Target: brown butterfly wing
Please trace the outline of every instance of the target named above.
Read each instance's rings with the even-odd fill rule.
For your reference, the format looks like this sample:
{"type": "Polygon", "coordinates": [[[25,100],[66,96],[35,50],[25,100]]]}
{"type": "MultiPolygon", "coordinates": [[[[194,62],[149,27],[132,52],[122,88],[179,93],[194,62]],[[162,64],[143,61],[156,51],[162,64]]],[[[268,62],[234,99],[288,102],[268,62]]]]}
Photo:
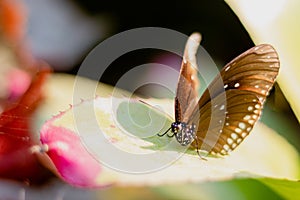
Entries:
{"type": "Polygon", "coordinates": [[[175,119],[177,122],[180,121],[185,121],[187,116],[188,110],[195,107],[197,105],[198,95],[198,78],[193,79],[190,77],[193,77],[195,73],[197,75],[196,71],[189,62],[184,62],[186,63],[183,63],[181,68],[180,75],[177,88],[177,91],[175,99],[175,119]]]}
{"type": "Polygon", "coordinates": [[[201,38],[201,36],[197,33],[193,33],[189,38],[187,42],[185,50],[182,64],[179,77],[176,94],[175,101],[175,120],[178,122],[187,121],[189,116],[188,114],[194,109],[198,102],[198,93],[199,81],[197,75],[197,66],[195,57],[201,38]]]}
{"type": "Polygon", "coordinates": [[[207,151],[225,155],[226,154],[237,147],[249,133],[260,116],[264,101],[273,85],[279,70],[279,61],[278,56],[274,48],[266,43],[252,48],[242,54],[230,62],[221,70],[220,75],[216,77],[203,94],[199,101],[190,118],[189,123],[198,124],[197,137],[197,142],[193,142],[193,146],[207,151]],[[219,83],[223,80],[223,84],[219,83]]]}

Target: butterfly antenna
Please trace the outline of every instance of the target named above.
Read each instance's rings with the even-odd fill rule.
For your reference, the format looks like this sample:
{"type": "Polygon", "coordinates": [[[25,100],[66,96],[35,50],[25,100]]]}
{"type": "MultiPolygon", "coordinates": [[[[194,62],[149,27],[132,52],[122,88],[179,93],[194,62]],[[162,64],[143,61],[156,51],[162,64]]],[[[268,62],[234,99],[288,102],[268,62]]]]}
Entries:
{"type": "Polygon", "coordinates": [[[167,132],[166,130],[163,134],[158,134],[160,133],[156,134],[160,137],[162,137],[168,133],[171,128],[171,126],[168,130],[167,128],[167,132]]]}
{"type": "MultiPolygon", "coordinates": [[[[152,105],[144,101],[139,99],[140,102],[146,105],[159,112],[162,112],[170,118],[172,118],[169,114],[163,111],[158,109],[159,108],[155,107],[152,105]]],[[[160,133],[156,134],[160,137],[163,137],[165,135],[170,131],[171,127],[170,128],[166,130],[163,134],[158,134],[160,133]]],[[[166,135],[171,138],[175,135],[174,134],[172,135],[166,135]]]]}
{"type": "Polygon", "coordinates": [[[171,119],[172,119],[172,116],[162,110],[161,110],[154,106],[144,101],[139,99],[140,102],[150,107],[158,112],[164,113],[166,115],[171,119]]]}

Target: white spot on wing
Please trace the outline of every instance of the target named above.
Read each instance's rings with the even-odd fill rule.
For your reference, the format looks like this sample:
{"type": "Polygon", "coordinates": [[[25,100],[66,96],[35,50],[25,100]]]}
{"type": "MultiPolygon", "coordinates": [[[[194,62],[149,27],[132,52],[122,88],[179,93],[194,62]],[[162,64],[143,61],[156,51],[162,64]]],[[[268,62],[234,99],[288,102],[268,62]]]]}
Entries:
{"type": "Polygon", "coordinates": [[[239,83],[235,83],[234,87],[236,88],[240,86],[240,84],[239,83]]]}
{"type": "Polygon", "coordinates": [[[260,109],[261,107],[261,105],[260,104],[256,104],[255,107],[256,109],[260,109]]]}
{"type": "Polygon", "coordinates": [[[248,119],[248,123],[252,125],[255,123],[255,120],[250,119],[249,121],[248,119]]]}
{"type": "Polygon", "coordinates": [[[229,151],[230,149],[230,148],[226,143],[223,147],[225,151],[229,151]]]}
{"type": "Polygon", "coordinates": [[[230,146],[233,142],[234,141],[230,138],[227,138],[227,142],[230,146]]]}
{"type": "Polygon", "coordinates": [[[239,128],[235,128],[235,132],[237,133],[241,133],[243,131],[239,128]]]}
{"type": "Polygon", "coordinates": [[[238,138],[236,142],[238,143],[238,144],[242,142],[242,139],[240,138],[238,138]]]}
{"type": "Polygon", "coordinates": [[[225,106],[223,105],[221,105],[220,108],[220,110],[224,110],[225,106]]]}
{"type": "Polygon", "coordinates": [[[234,143],[231,145],[232,147],[233,150],[237,145],[238,144],[234,143]]]}
{"type": "Polygon", "coordinates": [[[240,122],[238,125],[240,129],[244,130],[246,128],[246,124],[244,122],[240,122]]]}
{"type": "Polygon", "coordinates": [[[248,120],[252,117],[250,115],[246,115],[243,119],[246,120],[248,120]]]}
{"type": "Polygon", "coordinates": [[[255,110],[252,112],[258,115],[259,114],[259,110],[255,110]]]}
{"type": "Polygon", "coordinates": [[[234,140],[236,140],[238,137],[236,133],[231,133],[231,138],[234,140]]]}

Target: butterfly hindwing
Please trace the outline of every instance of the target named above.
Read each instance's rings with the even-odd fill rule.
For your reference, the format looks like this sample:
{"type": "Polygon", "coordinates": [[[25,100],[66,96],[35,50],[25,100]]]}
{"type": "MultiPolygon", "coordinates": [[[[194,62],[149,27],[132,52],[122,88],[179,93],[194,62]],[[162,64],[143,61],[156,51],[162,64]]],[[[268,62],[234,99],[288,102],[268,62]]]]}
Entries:
{"type": "Polygon", "coordinates": [[[197,134],[198,146],[195,146],[196,143],[191,144],[200,149],[210,152],[218,153],[224,155],[228,152],[236,148],[251,131],[255,123],[260,118],[262,107],[262,103],[255,93],[242,90],[235,90],[229,89],[214,98],[213,103],[210,101],[201,108],[199,112],[199,123],[197,134]]]}

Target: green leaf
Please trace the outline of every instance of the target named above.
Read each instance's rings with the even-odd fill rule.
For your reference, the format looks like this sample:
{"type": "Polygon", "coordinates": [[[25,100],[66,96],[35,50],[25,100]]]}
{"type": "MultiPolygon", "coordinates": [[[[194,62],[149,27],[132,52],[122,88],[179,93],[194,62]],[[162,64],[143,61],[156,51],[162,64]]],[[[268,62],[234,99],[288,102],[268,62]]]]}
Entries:
{"type": "Polygon", "coordinates": [[[245,199],[243,200],[252,199],[273,199],[271,200],[279,199],[283,198],[271,189],[257,180],[248,178],[246,179],[236,179],[225,181],[214,182],[210,182],[198,184],[192,184],[182,185],[182,187],[176,186],[175,185],[176,189],[169,187],[161,188],[157,188],[158,192],[163,195],[167,198],[176,199],[190,199],[188,200],[197,199],[201,199],[216,200],[227,199],[236,200],[245,199]]]}
{"type": "Polygon", "coordinates": [[[265,178],[258,179],[258,180],[263,183],[277,193],[286,199],[296,199],[300,197],[300,182],[298,181],[283,180],[277,179],[265,178]]]}
{"type": "Polygon", "coordinates": [[[188,200],[195,200],[199,199],[212,200],[221,200],[225,199],[236,200],[250,200],[255,199],[259,200],[270,199],[274,200],[277,199],[298,199],[299,193],[300,183],[296,181],[292,181],[280,179],[266,178],[237,178],[232,180],[212,182],[206,182],[195,184],[187,183],[189,184],[176,184],[147,187],[114,187],[107,190],[97,191],[99,198],[106,197],[106,199],[113,199],[117,196],[122,196],[122,199],[143,199],[148,197],[150,199],[168,199],[179,200],[183,199],[188,200]]]}
{"type": "MultiPolygon", "coordinates": [[[[97,88],[93,98],[87,90],[77,91],[82,93],[81,98],[86,100],[68,109],[58,117],[52,119],[52,125],[65,128],[80,136],[82,141],[90,155],[98,160],[105,169],[101,176],[102,181],[111,181],[120,186],[177,184],[190,183],[197,183],[230,180],[239,177],[251,177],[255,178],[259,176],[293,179],[299,179],[299,156],[295,149],[283,138],[270,129],[259,122],[251,133],[239,147],[228,156],[221,158],[209,156],[206,161],[200,159],[194,150],[186,150],[176,142],[174,138],[159,137],[155,134],[164,132],[170,126],[171,120],[165,112],[172,116],[173,106],[173,101],[166,99],[145,99],[139,98],[129,99],[130,94],[124,91],[106,85],[93,82],[83,78],[77,78],[86,84],[85,88],[92,87],[97,84],[97,88]],[[160,107],[163,111],[146,105],[138,100],[144,100],[151,105],[160,107]]],[[[67,75],[54,75],[48,86],[48,96],[37,114],[37,122],[45,121],[45,116],[49,116],[65,105],[68,100],[72,101],[72,92],[63,92],[60,97],[57,92],[63,79],[65,90],[73,88],[75,77],[67,75]]]]}

